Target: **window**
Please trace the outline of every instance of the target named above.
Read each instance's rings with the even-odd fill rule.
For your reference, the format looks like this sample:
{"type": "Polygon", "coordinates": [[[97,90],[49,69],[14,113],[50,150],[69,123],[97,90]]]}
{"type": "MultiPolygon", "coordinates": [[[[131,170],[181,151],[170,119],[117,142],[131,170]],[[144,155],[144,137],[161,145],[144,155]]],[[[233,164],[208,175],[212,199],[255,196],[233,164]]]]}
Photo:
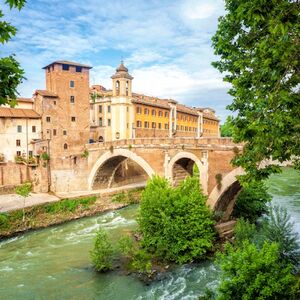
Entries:
{"type": "Polygon", "coordinates": [[[149,122],[145,121],[144,124],[144,128],[149,128],[149,122]]]}
{"type": "Polygon", "coordinates": [[[102,105],[99,105],[99,113],[102,113],[102,105]]]}
{"type": "Polygon", "coordinates": [[[46,122],[50,122],[51,120],[51,119],[48,115],[46,118],[46,122]]]}
{"type": "Polygon", "coordinates": [[[82,67],[80,66],[76,66],[76,72],[82,72],[82,67]]]}
{"type": "Polygon", "coordinates": [[[129,111],[129,107],[127,105],[126,110],[128,113],[129,111]]]}
{"type": "Polygon", "coordinates": [[[119,89],[120,85],[119,81],[116,81],[116,86],[115,84],[116,88],[116,95],[119,95],[119,89]]]}
{"type": "Polygon", "coordinates": [[[72,79],[70,82],[70,87],[73,88],[75,87],[75,83],[72,79]]]}
{"type": "Polygon", "coordinates": [[[20,133],[22,132],[22,127],[23,126],[19,125],[17,127],[17,132],[20,133]]]}
{"type": "Polygon", "coordinates": [[[163,112],[161,111],[159,111],[158,114],[159,117],[162,117],[163,116],[163,112]]]}
{"type": "Polygon", "coordinates": [[[107,108],[108,113],[112,112],[111,111],[111,107],[112,106],[108,105],[107,108]]]}
{"type": "Polygon", "coordinates": [[[71,119],[72,122],[75,122],[76,121],[76,117],[72,116],[71,119]]]}
{"type": "Polygon", "coordinates": [[[142,112],[141,106],[140,108],[139,105],[136,109],[136,113],[139,114],[143,113],[142,112]]]}
{"type": "Polygon", "coordinates": [[[99,126],[102,127],[103,126],[103,122],[102,118],[99,118],[99,126]]]}
{"type": "Polygon", "coordinates": [[[53,136],[56,136],[57,134],[57,130],[55,129],[53,129],[53,136]]]}
{"type": "Polygon", "coordinates": [[[152,122],[152,128],[156,128],[156,123],[154,122],[152,122]]]}
{"type": "Polygon", "coordinates": [[[29,151],[29,157],[33,157],[33,151],[29,151]]]}
{"type": "Polygon", "coordinates": [[[107,126],[111,126],[111,119],[108,119],[107,122],[107,126]]]}
{"type": "Polygon", "coordinates": [[[53,101],[53,104],[56,105],[56,101],[53,101]]]}
{"type": "Polygon", "coordinates": [[[168,117],[168,112],[165,112],[165,117],[168,117]]]}
{"type": "Polygon", "coordinates": [[[16,155],[19,156],[21,156],[21,151],[16,151],[16,155]]]}
{"type": "Polygon", "coordinates": [[[169,125],[167,124],[165,124],[165,129],[169,129],[169,125]]]}
{"type": "Polygon", "coordinates": [[[144,114],[149,115],[149,109],[147,108],[144,109],[144,114]]]}
{"type": "Polygon", "coordinates": [[[63,147],[64,147],[64,150],[67,150],[68,148],[68,146],[66,142],[63,147]]]}
{"type": "Polygon", "coordinates": [[[65,130],[63,130],[63,135],[67,136],[65,135],[67,135],[67,131],[65,130]]]}
{"type": "Polygon", "coordinates": [[[67,71],[69,70],[69,65],[65,64],[62,65],[62,70],[67,71]]]}
{"type": "Polygon", "coordinates": [[[137,127],[140,128],[142,127],[142,122],[141,121],[137,121],[137,127]]]}
{"type": "Polygon", "coordinates": [[[154,109],[152,109],[152,116],[155,116],[156,114],[156,110],[154,109]]]}
{"type": "Polygon", "coordinates": [[[159,123],[158,124],[158,128],[161,129],[163,127],[161,125],[163,124],[159,123]]]}
{"type": "Polygon", "coordinates": [[[75,102],[75,96],[70,96],[70,103],[74,104],[75,102]]]}
{"type": "Polygon", "coordinates": [[[36,126],[32,126],[32,133],[35,133],[36,131],[36,126]]]}
{"type": "Polygon", "coordinates": [[[17,139],[16,142],[16,146],[21,146],[21,140],[17,139]]]}

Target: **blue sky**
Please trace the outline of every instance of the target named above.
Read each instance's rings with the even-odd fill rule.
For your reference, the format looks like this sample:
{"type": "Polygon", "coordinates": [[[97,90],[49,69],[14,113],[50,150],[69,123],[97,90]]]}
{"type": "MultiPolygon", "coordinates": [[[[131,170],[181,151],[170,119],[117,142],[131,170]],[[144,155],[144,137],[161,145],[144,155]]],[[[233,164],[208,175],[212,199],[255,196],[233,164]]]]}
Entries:
{"type": "Polygon", "coordinates": [[[133,91],[165,98],[172,98],[190,106],[213,107],[223,121],[229,113],[225,108],[232,100],[227,93],[228,85],[222,81],[222,75],[211,66],[211,62],[218,58],[214,56],[211,44],[211,38],[216,30],[218,17],[224,14],[224,5],[222,0],[146,0],[116,0],[112,1],[96,0],[74,0],[70,1],[52,0],[27,0],[27,4],[21,11],[4,8],[5,18],[18,28],[18,33],[11,41],[1,47],[1,56],[15,53],[26,73],[27,80],[20,86],[19,91],[22,96],[30,97],[35,89],[45,89],[43,66],[57,60],[69,60],[92,65],[90,84],[103,84],[107,88],[111,88],[111,77],[122,57],[134,78],[133,91]]]}

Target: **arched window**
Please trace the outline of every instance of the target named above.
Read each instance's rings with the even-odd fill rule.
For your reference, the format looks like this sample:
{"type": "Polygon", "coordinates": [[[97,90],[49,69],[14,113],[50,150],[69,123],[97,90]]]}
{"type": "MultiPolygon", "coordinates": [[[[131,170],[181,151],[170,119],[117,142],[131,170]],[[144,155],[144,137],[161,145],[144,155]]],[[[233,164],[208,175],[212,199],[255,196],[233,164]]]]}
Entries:
{"type": "Polygon", "coordinates": [[[120,82],[118,81],[116,81],[116,95],[119,95],[120,91],[120,82]]]}
{"type": "Polygon", "coordinates": [[[128,96],[128,92],[129,88],[128,90],[129,84],[128,80],[127,82],[126,80],[126,96],[128,96]]]}
{"type": "Polygon", "coordinates": [[[104,140],[103,136],[99,136],[98,142],[99,141],[100,142],[104,142],[104,140]]]}
{"type": "Polygon", "coordinates": [[[64,150],[67,150],[68,148],[68,146],[66,142],[63,147],[64,147],[64,150]]]}

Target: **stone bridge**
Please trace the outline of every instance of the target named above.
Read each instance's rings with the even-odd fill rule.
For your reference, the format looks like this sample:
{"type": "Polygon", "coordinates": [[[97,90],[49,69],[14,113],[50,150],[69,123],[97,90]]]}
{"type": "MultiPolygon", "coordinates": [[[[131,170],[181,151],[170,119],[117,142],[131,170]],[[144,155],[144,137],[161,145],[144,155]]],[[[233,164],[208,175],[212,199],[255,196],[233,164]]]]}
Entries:
{"type": "Polygon", "coordinates": [[[70,167],[58,170],[52,170],[52,190],[57,191],[72,191],[97,191],[116,187],[143,186],[148,179],[155,174],[168,178],[172,184],[176,185],[188,175],[192,175],[195,172],[199,173],[199,181],[203,191],[208,197],[208,203],[213,209],[225,211],[229,206],[231,201],[240,189],[236,176],[244,172],[239,168],[234,169],[230,162],[237,148],[241,151],[241,146],[234,144],[230,138],[146,138],[123,140],[101,143],[89,144],[85,146],[89,153],[88,157],[74,156],[68,160],[70,167]]]}

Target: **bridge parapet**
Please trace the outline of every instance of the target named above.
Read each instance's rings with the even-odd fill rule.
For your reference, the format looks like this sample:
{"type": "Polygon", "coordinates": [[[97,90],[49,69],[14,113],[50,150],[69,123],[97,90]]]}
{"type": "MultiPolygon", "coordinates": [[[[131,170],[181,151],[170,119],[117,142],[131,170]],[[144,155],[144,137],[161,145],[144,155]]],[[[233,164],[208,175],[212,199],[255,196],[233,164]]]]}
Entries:
{"type": "Polygon", "coordinates": [[[212,149],[220,148],[222,149],[227,148],[231,149],[235,147],[241,148],[243,146],[233,143],[232,138],[201,138],[197,139],[193,138],[145,138],[127,139],[105,142],[100,142],[86,145],[86,148],[90,150],[106,149],[110,149],[111,147],[118,148],[127,147],[125,148],[135,147],[167,147],[178,148],[184,146],[188,148],[198,148],[207,149],[214,148],[212,149]]]}

